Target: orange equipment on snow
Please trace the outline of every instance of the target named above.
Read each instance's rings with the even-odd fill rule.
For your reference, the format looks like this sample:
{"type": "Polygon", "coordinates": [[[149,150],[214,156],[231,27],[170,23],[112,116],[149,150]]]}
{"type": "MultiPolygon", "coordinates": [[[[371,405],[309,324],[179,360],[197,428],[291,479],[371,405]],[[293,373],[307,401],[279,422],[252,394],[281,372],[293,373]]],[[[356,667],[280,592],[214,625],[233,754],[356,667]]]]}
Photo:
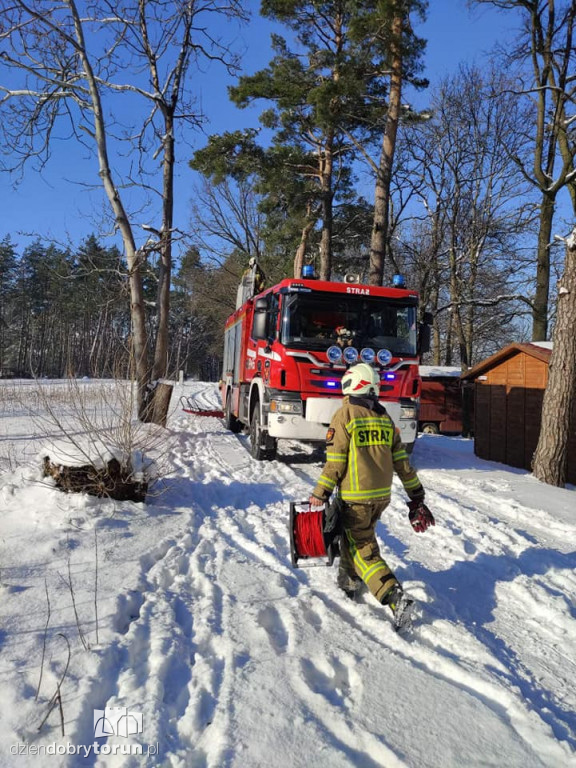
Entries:
{"type": "Polygon", "coordinates": [[[190,414],[204,416],[209,416],[219,418],[224,418],[224,411],[216,409],[208,409],[202,408],[195,398],[192,396],[183,396],[180,399],[180,403],[183,411],[190,414]]]}

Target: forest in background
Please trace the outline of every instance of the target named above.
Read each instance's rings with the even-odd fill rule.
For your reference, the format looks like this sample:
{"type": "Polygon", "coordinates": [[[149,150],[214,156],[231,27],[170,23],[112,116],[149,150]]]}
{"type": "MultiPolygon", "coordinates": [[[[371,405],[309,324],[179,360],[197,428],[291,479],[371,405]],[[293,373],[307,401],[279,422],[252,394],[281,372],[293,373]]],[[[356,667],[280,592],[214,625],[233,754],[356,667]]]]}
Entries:
{"type": "MultiPolygon", "coordinates": [[[[91,235],[75,249],[62,249],[53,243],[34,242],[20,253],[9,237],[0,242],[0,376],[6,378],[16,377],[61,378],[71,377],[130,378],[131,323],[125,261],[117,247],[104,247],[95,235],[91,235]]],[[[182,370],[185,376],[214,382],[219,377],[221,329],[203,308],[206,302],[193,286],[205,282],[204,290],[208,291],[211,280],[197,257],[190,255],[183,259],[173,281],[170,332],[170,372],[174,377],[182,370]]],[[[145,294],[149,303],[147,321],[151,329],[154,323],[155,277],[151,268],[145,279],[145,294]]]]}

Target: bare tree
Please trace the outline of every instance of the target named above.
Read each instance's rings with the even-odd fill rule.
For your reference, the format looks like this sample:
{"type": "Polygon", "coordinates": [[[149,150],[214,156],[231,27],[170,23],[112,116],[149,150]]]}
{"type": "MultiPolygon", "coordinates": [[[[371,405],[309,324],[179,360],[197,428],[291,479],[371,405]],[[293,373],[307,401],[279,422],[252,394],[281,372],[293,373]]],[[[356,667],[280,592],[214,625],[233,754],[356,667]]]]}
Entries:
{"type": "Polygon", "coordinates": [[[517,12],[523,25],[516,46],[503,55],[507,67],[516,64],[516,85],[511,89],[518,97],[529,100],[532,108],[532,118],[525,129],[526,143],[532,149],[530,157],[516,152],[514,158],[525,177],[541,194],[536,264],[536,289],[533,310],[532,339],[537,342],[548,338],[549,293],[550,287],[550,254],[554,217],[558,195],[567,186],[573,202],[576,198],[576,171],[574,167],[576,140],[573,121],[567,122],[565,118],[566,106],[574,103],[575,89],[576,48],[574,44],[574,26],[576,18],[576,3],[552,0],[473,0],[477,3],[487,3],[501,9],[517,12]]]}
{"type": "MultiPolygon", "coordinates": [[[[488,3],[508,11],[517,11],[524,24],[518,45],[511,58],[521,63],[528,62],[527,73],[519,71],[515,95],[532,100],[534,118],[527,136],[533,148],[533,168],[515,158],[524,175],[541,193],[535,301],[533,316],[533,341],[547,339],[550,272],[549,258],[556,198],[562,189],[567,188],[576,216],[576,94],[574,28],[576,21],[576,3],[572,0],[475,0],[488,3]]],[[[560,487],[565,484],[572,415],[576,393],[576,339],[573,332],[576,319],[576,227],[566,241],[564,273],[558,284],[557,310],[548,383],[544,397],[540,434],[533,464],[534,475],[543,481],[560,487]]]]}
{"type": "Polygon", "coordinates": [[[98,157],[98,173],[112,212],[115,227],[122,239],[128,270],[132,326],[132,349],[138,389],[138,415],[148,421],[155,412],[151,382],[167,374],[169,302],[174,225],[173,217],[176,128],[178,123],[197,124],[200,119],[187,78],[192,64],[202,58],[216,59],[232,67],[228,50],[211,35],[205,16],[209,13],[242,15],[241,3],[233,0],[221,4],[214,0],[138,0],[134,2],[88,1],[0,0],[2,15],[0,37],[3,47],[0,65],[11,72],[0,88],[0,121],[5,143],[17,159],[12,171],[35,159],[41,169],[49,161],[52,141],[63,134],[89,148],[98,157]],[[146,323],[142,272],[150,252],[158,253],[158,271],[154,362],[150,366],[151,344],[146,323]],[[129,213],[125,189],[135,185],[153,194],[160,201],[159,222],[156,226],[129,213]],[[114,118],[114,95],[135,99],[123,137],[128,146],[119,149],[118,122],[114,118]],[[152,171],[160,156],[159,184],[151,184],[147,174],[152,171]],[[123,171],[122,153],[135,158],[135,170],[123,171]],[[135,230],[139,223],[146,232],[146,242],[138,246],[135,230]]]}
{"type": "Polygon", "coordinates": [[[413,258],[424,298],[435,315],[436,363],[453,364],[453,347],[458,351],[458,361],[465,370],[472,363],[477,343],[483,338],[497,339],[499,326],[508,325],[522,301],[529,307],[525,291],[519,290],[522,271],[518,256],[520,237],[528,231],[532,209],[527,203],[528,186],[504,151],[504,145],[511,147],[520,141],[518,113],[510,97],[497,97],[503,88],[501,76],[492,72],[483,73],[475,68],[461,67],[456,75],[440,84],[431,101],[433,116],[429,121],[406,127],[405,144],[400,164],[404,177],[403,184],[412,186],[412,212],[419,201],[418,224],[414,226],[410,250],[418,258],[413,258]],[[444,360],[440,357],[442,329],[444,360]]]}
{"type": "Polygon", "coordinates": [[[247,266],[249,258],[254,257],[260,262],[265,253],[262,235],[264,216],[258,206],[260,198],[254,190],[254,180],[250,177],[246,179],[234,180],[227,178],[217,183],[205,178],[195,188],[195,194],[192,204],[193,236],[196,246],[220,266],[231,252],[242,255],[247,266]]]}

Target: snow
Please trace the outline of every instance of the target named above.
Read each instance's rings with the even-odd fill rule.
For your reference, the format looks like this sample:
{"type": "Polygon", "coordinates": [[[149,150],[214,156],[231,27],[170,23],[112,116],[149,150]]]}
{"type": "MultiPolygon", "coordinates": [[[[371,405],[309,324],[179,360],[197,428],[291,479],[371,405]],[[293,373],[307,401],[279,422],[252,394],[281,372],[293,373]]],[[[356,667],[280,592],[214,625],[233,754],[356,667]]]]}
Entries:
{"type": "MultiPolygon", "coordinates": [[[[386,611],[366,593],[357,604],[346,600],[335,586],[335,569],[322,565],[292,569],[289,555],[288,502],[307,498],[322,465],[322,451],[297,442],[281,448],[277,461],[257,464],[249,456],[247,436],[228,433],[219,419],[185,415],[178,408],[179,395],[193,396],[208,408],[219,408],[216,385],[196,382],[177,387],[167,431],[147,451],[166,470],[145,505],[62,493],[40,477],[38,455],[48,433],[58,439],[41,399],[29,394],[36,407],[30,412],[21,393],[34,391],[28,385],[0,382],[1,648],[0,766],[129,766],[295,768],[299,766],[453,768],[476,766],[576,766],[576,491],[543,485],[527,472],[476,459],[469,439],[420,435],[413,456],[438,525],[421,535],[410,530],[400,484],[378,528],[384,556],[419,604],[421,615],[411,635],[396,635],[386,611]],[[65,735],[61,736],[58,706],[39,730],[60,680],[65,735]],[[110,736],[95,738],[95,711],[108,710],[110,736]],[[121,729],[118,708],[142,717],[142,728],[121,729]]],[[[52,382],[56,413],[72,426],[75,413],[62,383],[52,382]]],[[[87,396],[105,385],[84,380],[78,385],[87,396]]]]}
{"type": "Polygon", "coordinates": [[[421,366],[419,368],[420,375],[425,378],[438,377],[454,377],[458,378],[462,375],[462,370],[460,367],[448,366],[421,366]]]}

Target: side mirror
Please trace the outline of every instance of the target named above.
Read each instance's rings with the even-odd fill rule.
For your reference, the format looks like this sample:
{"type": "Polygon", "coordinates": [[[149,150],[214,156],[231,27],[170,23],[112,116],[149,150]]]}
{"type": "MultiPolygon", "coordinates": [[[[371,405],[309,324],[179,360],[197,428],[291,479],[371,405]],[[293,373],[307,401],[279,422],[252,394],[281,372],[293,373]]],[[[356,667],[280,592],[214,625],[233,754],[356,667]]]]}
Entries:
{"type": "Polygon", "coordinates": [[[252,338],[256,340],[263,340],[267,338],[268,301],[266,297],[256,299],[254,306],[254,313],[252,331],[252,338]]]}
{"type": "Polygon", "coordinates": [[[267,312],[268,308],[268,301],[266,297],[261,297],[263,298],[258,298],[255,302],[254,308],[254,312],[257,313],[267,312]]]}

